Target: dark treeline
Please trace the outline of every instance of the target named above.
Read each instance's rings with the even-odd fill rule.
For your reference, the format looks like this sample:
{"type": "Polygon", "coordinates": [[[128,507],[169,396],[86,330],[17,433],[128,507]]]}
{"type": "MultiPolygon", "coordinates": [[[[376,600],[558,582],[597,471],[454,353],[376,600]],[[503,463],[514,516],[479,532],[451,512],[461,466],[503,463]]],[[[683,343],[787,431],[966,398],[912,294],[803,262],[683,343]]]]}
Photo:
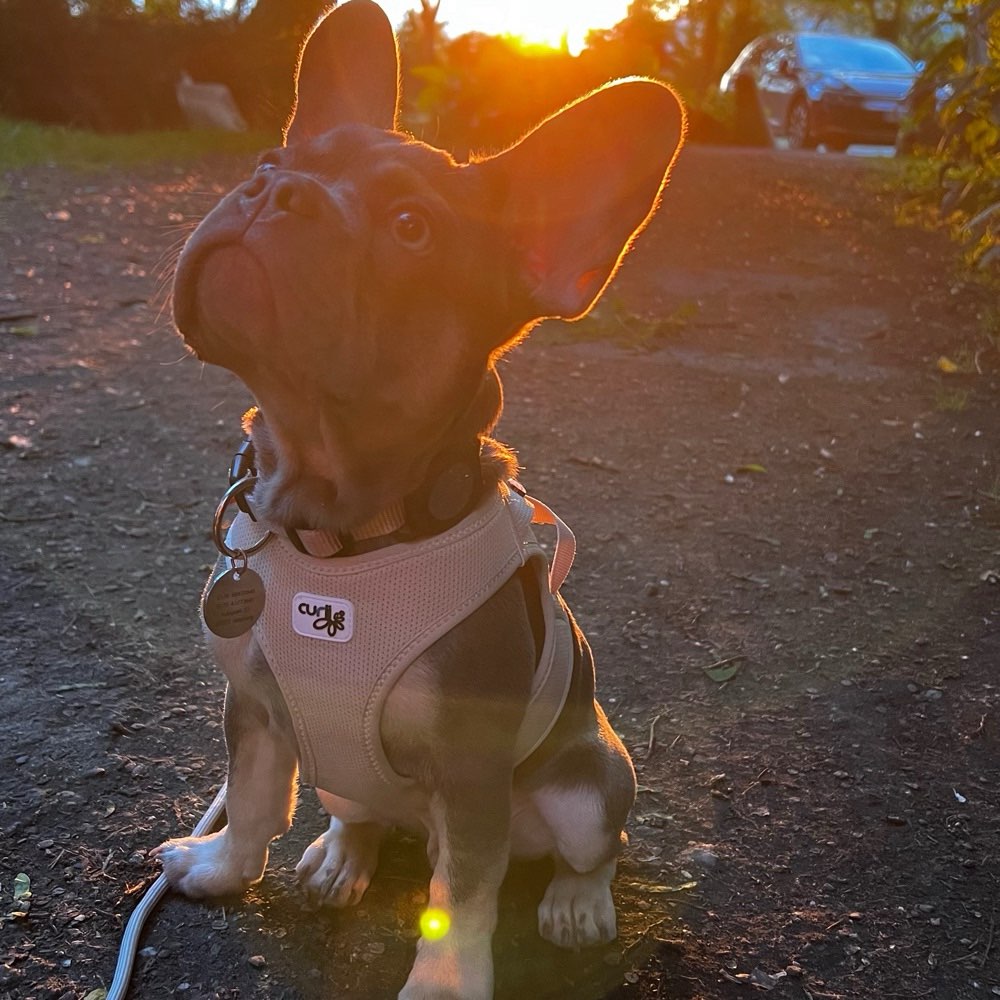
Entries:
{"type": "Polygon", "coordinates": [[[211,17],[199,10],[185,11],[181,0],[139,11],[127,0],[72,4],[64,0],[0,0],[0,114],[11,117],[111,131],[178,127],[184,124],[175,96],[175,85],[183,71],[197,80],[226,82],[251,126],[273,130],[281,125],[290,107],[292,70],[303,35],[326,5],[323,0],[261,0],[245,16],[211,17]]]}
{"type": "MultiPolygon", "coordinates": [[[[291,104],[293,68],[302,37],[327,4],[324,0],[248,0],[221,15],[195,0],[147,0],[141,8],[129,0],[0,0],[0,115],[111,132],[184,126],[174,88],[183,71],[198,81],[226,83],[249,126],[275,132],[282,125],[291,104]]],[[[611,31],[595,32],[587,49],[578,57],[543,47],[522,47],[511,40],[474,33],[451,39],[438,18],[438,4],[414,0],[414,10],[399,32],[405,95],[404,125],[421,136],[458,150],[498,147],[516,138],[525,128],[580,94],[618,76],[643,73],[670,78],[664,64],[670,49],[671,28],[640,2],[627,20],[611,31]]]]}

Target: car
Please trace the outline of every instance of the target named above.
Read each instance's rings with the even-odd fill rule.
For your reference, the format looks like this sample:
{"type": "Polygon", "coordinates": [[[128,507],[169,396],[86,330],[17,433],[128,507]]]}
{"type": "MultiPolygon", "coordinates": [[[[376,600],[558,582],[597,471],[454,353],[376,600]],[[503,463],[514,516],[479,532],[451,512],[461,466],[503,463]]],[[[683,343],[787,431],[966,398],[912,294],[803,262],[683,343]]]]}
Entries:
{"type": "Polygon", "coordinates": [[[909,104],[920,67],[894,44],[877,38],[814,32],[783,32],[760,37],[748,44],[723,76],[719,89],[737,96],[737,129],[755,126],[739,119],[758,112],[773,138],[782,136],[793,149],[811,149],[822,143],[829,150],[843,151],[852,143],[893,145],[909,104]],[[740,97],[748,93],[755,94],[759,112],[740,97]]]}

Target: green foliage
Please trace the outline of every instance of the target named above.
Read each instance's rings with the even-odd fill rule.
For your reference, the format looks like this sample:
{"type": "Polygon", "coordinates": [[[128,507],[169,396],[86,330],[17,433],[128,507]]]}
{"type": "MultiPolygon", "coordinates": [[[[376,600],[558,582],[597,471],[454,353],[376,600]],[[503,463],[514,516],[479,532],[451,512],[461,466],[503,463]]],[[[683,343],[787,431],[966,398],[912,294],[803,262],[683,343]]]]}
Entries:
{"type": "Polygon", "coordinates": [[[921,192],[924,199],[936,202],[941,220],[950,226],[961,242],[973,267],[1000,271],[1000,2],[980,3],[973,0],[960,0],[957,12],[965,21],[965,36],[946,45],[928,65],[924,78],[939,86],[936,92],[929,86],[922,113],[936,122],[936,144],[923,152],[934,170],[928,173],[921,192]]]}
{"type": "Polygon", "coordinates": [[[186,162],[211,154],[251,154],[278,141],[277,136],[260,133],[235,133],[208,131],[151,131],[112,135],[100,134],[86,130],[43,125],[0,118],[0,170],[42,164],[55,164],[76,169],[90,169],[150,162],[186,162]]]}

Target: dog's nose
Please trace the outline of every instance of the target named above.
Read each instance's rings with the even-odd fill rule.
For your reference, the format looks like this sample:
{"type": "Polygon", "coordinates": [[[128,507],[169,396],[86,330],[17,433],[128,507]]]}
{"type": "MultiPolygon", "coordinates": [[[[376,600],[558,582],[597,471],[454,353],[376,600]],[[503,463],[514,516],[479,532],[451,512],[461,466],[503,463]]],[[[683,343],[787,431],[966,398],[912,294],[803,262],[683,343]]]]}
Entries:
{"type": "Polygon", "coordinates": [[[315,217],[320,214],[325,191],[318,181],[301,174],[271,169],[260,171],[243,186],[243,199],[256,203],[257,212],[268,210],[279,214],[288,213],[306,217],[315,217]]]}

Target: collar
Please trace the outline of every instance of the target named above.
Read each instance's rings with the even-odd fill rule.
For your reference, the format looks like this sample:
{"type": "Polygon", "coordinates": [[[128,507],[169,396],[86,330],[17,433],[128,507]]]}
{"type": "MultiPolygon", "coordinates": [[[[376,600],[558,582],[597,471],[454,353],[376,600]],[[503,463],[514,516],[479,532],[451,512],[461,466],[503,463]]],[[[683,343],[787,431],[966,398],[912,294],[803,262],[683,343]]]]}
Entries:
{"type": "MultiPolygon", "coordinates": [[[[484,491],[480,454],[481,445],[477,436],[473,445],[441,453],[432,462],[424,481],[415,491],[381,511],[349,533],[291,527],[283,529],[293,546],[304,554],[319,558],[351,555],[378,547],[378,541],[392,542],[411,541],[441,533],[463,520],[479,503],[484,491]]],[[[229,474],[230,488],[242,481],[254,482],[257,474],[253,441],[248,435],[232,458],[229,474]]],[[[256,522],[247,490],[235,491],[235,500],[239,508],[256,522]]]]}

